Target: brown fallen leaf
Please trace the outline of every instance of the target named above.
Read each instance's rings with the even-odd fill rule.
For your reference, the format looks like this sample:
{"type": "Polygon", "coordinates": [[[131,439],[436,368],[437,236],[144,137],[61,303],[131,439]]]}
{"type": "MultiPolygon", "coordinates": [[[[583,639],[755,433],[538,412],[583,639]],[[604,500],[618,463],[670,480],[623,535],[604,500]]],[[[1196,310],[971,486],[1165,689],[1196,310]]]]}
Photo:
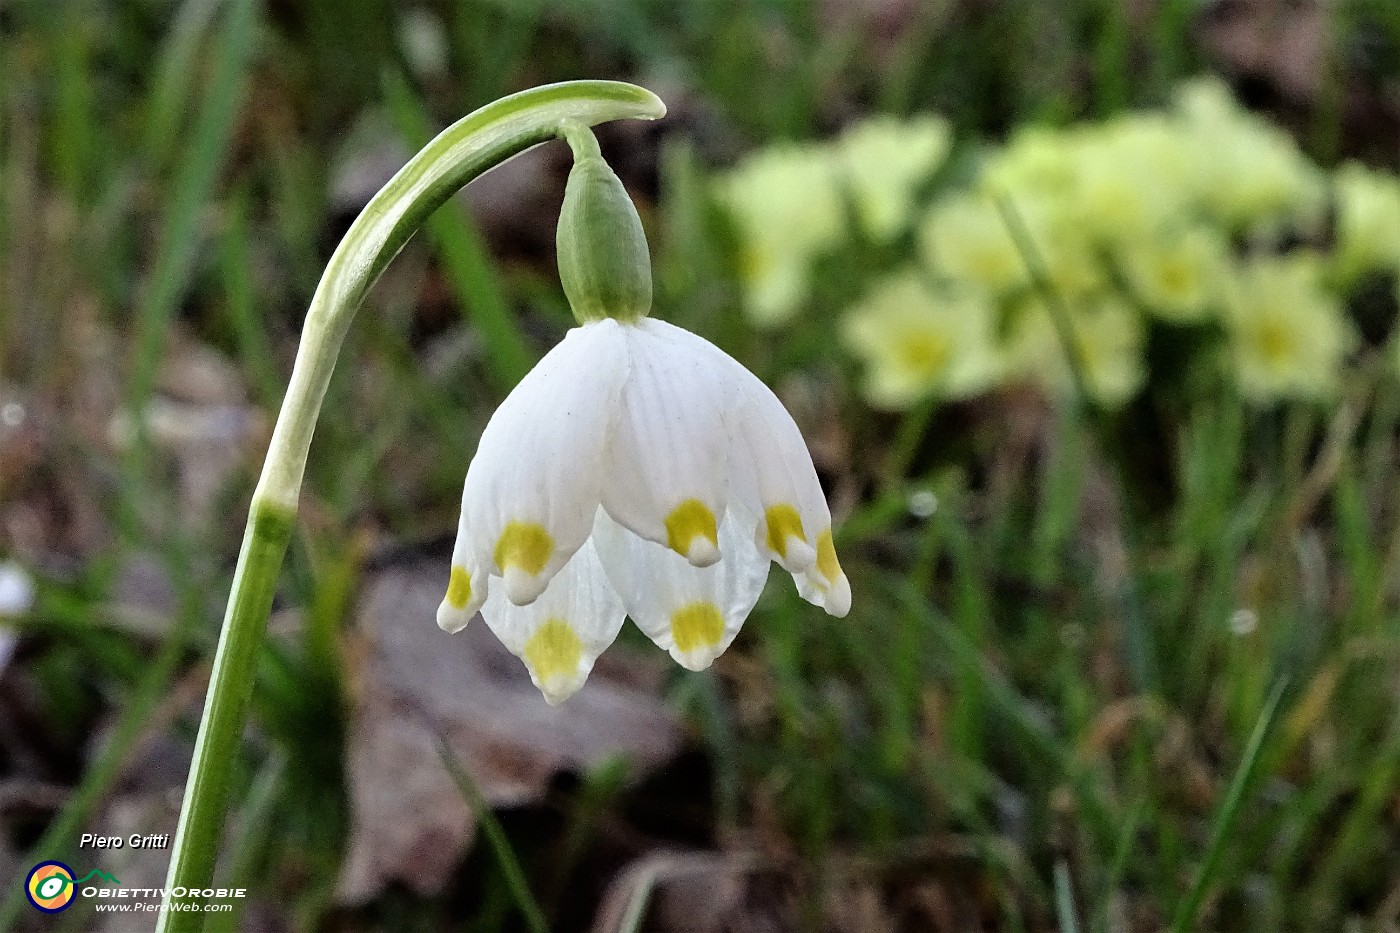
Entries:
{"type": "Polygon", "coordinates": [[[623,682],[600,664],[587,685],[561,707],[549,708],[529,679],[521,662],[504,649],[479,618],[458,635],[445,635],[433,622],[442,595],[444,563],[392,567],[380,573],[363,592],[358,621],[363,644],[354,683],[346,771],[351,813],[349,850],[340,878],[339,897],[348,904],[362,904],[395,880],[424,895],[440,891],[473,838],[473,815],[440,759],[435,735],[440,735],[491,805],[514,806],[540,800],[556,772],[590,769],[616,756],[626,756],[640,775],[670,759],[681,747],[682,730],[655,690],[623,682]]]}
{"type": "Polygon", "coordinates": [[[612,882],[596,916],[591,933],[614,933],[626,929],[640,929],[662,933],[728,933],[735,930],[784,929],[780,912],[771,905],[761,909],[749,900],[758,858],[744,853],[667,851],[651,853],[635,861],[612,882]]]}

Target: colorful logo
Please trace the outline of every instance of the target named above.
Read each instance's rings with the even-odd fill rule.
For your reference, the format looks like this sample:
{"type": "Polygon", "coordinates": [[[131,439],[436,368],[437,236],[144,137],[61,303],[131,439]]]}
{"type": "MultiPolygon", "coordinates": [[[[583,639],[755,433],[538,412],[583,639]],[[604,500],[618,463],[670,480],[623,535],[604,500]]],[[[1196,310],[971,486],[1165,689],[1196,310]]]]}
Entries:
{"type": "Polygon", "coordinates": [[[72,870],[65,864],[57,861],[46,861],[38,864],[31,869],[26,879],[26,895],[31,904],[38,910],[49,913],[57,913],[67,908],[73,900],[79,886],[97,878],[109,884],[120,886],[121,882],[105,872],[95,869],[80,879],[74,879],[72,870]]]}
{"type": "Polygon", "coordinates": [[[38,910],[49,913],[57,913],[69,907],[75,897],[76,889],[72,870],[65,864],[55,861],[44,861],[33,867],[26,878],[26,894],[31,904],[38,910]]]}

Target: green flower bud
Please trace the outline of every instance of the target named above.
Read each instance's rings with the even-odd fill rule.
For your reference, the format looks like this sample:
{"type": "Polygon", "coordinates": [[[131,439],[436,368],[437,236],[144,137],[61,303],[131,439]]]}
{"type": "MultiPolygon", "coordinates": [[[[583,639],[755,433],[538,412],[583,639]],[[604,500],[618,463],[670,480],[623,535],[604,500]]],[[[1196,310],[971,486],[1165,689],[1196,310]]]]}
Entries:
{"type": "Polygon", "coordinates": [[[562,132],[573,150],[574,162],[567,183],[556,239],[560,279],[575,316],[581,324],[609,318],[633,322],[647,315],[653,298],[649,250],[638,213],[621,181],[602,157],[597,143],[587,126],[566,123],[562,132]]]}

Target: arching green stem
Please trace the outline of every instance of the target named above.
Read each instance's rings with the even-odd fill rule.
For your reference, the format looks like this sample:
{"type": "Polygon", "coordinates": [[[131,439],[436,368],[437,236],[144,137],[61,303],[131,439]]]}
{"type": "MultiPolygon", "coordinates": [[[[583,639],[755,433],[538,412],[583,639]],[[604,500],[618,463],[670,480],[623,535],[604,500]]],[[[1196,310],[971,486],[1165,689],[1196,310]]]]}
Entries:
{"type": "Polygon", "coordinates": [[[171,908],[173,899],[193,906],[204,898],[171,899],[170,890],[209,888],[216,862],[233,761],[239,749],[255,663],[296,512],[299,492],[313,431],[343,338],[356,311],[381,272],[428,216],[469,181],[524,150],[560,135],[564,126],[590,125],[621,118],[657,119],[666,113],[664,104],[652,93],[633,85],[601,81],[574,81],[531,89],[491,103],[447,128],[402,168],[366,206],[333,254],[310,305],[289,386],[253,499],[216,655],[171,859],[158,932],[201,930],[203,914],[171,908]]]}

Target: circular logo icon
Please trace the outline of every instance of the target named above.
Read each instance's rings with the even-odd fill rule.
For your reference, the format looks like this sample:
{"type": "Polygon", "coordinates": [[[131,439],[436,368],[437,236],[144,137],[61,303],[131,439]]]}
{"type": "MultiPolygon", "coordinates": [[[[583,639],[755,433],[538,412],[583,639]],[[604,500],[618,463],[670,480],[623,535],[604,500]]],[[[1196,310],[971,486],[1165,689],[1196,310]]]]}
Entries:
{"type": "Polygon", "coordinates": [[[69,907],[76,895],[72,870],[65,864],[55,861],[46,861],[38,864],[31,869],[26,879],[26,894],[31,904],[37,909],[44,912],[57,913],[69,907]]]}

